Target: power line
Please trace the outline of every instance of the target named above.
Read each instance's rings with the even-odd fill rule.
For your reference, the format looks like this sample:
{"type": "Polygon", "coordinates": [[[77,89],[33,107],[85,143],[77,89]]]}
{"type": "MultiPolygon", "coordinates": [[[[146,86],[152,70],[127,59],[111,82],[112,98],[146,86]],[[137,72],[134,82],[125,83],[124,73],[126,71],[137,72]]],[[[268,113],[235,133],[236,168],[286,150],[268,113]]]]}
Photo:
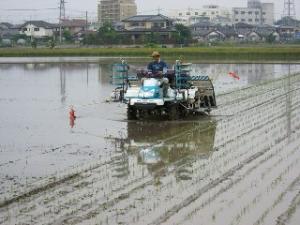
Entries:
{"type": "Polygon", "coordinates": [[[283,15],[286,16],[294,18],[296,15],[295,9],[295,5],[294,0],[284,0],[284,10],[283,15]]]}
{"type": "Polygon", "coordinates": [[[14,8],[10,8],[8,9],[0,9],[2,11],[17,11],[15,12],[24,11],[39,11],[52,10],[56,10],[59,8],[16,8],[12,9],[14,8]]]}

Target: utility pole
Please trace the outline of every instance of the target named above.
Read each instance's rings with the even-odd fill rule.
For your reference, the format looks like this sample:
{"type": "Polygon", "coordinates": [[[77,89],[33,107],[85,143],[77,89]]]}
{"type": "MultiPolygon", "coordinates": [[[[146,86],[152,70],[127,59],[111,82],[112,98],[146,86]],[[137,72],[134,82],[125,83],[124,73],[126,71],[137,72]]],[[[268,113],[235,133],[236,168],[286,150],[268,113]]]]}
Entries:
{"type": "Polygon", "coordinates": [[[60,6],[59,21],[59,29],[60,43],[62,43],[62,23],[64,19],[65,21],[65,0],[60,0],[60,6]]]}
{"type": "Polygon", "coordinates": [[[86,32],[88,29],[88,11],[86,11],[86,32]]]}
{"type": "Polygon", "coordinates": [[[295,11],[295,5],[294,0],[284,0],[284,9],[283,16],[285,16],[289,17],[294,18],[296,14],[295,11]]]}

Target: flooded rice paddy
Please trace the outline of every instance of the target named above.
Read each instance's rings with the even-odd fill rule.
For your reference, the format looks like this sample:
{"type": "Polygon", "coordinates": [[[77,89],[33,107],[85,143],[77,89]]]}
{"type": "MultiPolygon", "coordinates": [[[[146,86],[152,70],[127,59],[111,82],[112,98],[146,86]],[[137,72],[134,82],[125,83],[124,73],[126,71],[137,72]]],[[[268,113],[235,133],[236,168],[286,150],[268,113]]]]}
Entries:
{"type": "MultiPolygon", "coordinates": [[[[111,66],[110,59],[97,62],[81,62],[79,58],[76,62],[51,62],[19,63],[15,61],[0,65],[0,224],[167,224],[201,224],[205,225],[262,224],[295,225],[300,224],[300,64],[194,64],[192,73],[211,76],[216,89],[218,108],[209,116],[192,117],[178,121],[126,121],[126,104],[105,102],[114,87],[110,82],[111,66]],[[77,118],[74,122],[69,120],[70,105],[74,106],[77,118]],[[240,80],[229,77],[228,72],[238,73],[240,80]]],[[[133,62],[139,60],[131,60],[131,71],[143,67],[143,63],[133,62]]]]}

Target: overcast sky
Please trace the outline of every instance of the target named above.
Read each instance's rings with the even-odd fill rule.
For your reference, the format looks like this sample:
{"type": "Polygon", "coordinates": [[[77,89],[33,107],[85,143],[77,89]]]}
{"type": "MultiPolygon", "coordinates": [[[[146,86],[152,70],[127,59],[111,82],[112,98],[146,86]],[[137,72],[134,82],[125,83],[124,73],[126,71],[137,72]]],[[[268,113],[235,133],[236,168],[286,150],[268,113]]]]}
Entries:
{"type": "MultiPolygon", "coordinates": [[[[58,10],[59,0],[43,0],[39,1],[35,0],[0,0],[0,22],[5,21],[19,23],[29,20],[41,19],[53,22],[56,22],[59,14],[58,10]],[[23,9],[39,9],[35,11],[26,11],[23,9]]],[[[187,8],[199,8],[203,5],[208,4],[216,4],[221,6],[230,7],[240,6],[242,7],[247,5],[247,0],[184,0],[136,0],[139,14],[156,14],[158,8],[162,8],[161,14],[167,14],[167,10],[187,8]]],[[[83,17],[85,14],[84,10],[89,12],[89,18],[97,18],[96,9],[98,0],[67,0],[66,9],[66,16],[71,17],[83,17]]],[[[275,17],[280,19],[283,9],[284,0],[261,0],[264,2],[275,2],[275,17]]],[[[296,6],[296,15],[299,20],[300,15],[300,1],[295,0],[296,6]]]]}

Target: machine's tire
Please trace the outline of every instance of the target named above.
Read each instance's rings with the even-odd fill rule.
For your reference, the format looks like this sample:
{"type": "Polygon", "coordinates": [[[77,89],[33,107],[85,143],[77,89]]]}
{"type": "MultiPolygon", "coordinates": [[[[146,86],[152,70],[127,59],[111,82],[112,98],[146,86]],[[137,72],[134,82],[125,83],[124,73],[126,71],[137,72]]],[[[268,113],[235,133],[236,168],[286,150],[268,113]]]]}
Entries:
{"type": "Polygon", "coordinates": [[[179,119],[179,109],[177,104],[173,104],[175,105],[170,105],[168,108],[167,113],[169,121],[170,120],[175,120],[179,119]]]}
{"type": "Polygon", "coordinates": [[[141,109],[138,111],[139,119],[144,120],[146,120],[150,118],[151,111],[146,109],[141,109]]]}
{"type": "Polygon", "coordinates": [[[136,109],[132,106],[128,106],[127,111],[127,119],[130,120],[136,120],[137,118],[137,109],[136,109]]]}
{"type": "Polygon", "coordinates": [[[209,108],[207,109],[206,110],[207,114],[210,115],[211,109],[209,108]]]}
{"type": "Polygon", "coordinates": [[[184,118],[188,117],[188,116],[190,112],[183,106],[185,105],[179,105],[178,109],[179,111],[179,118],[184,118]]]}

